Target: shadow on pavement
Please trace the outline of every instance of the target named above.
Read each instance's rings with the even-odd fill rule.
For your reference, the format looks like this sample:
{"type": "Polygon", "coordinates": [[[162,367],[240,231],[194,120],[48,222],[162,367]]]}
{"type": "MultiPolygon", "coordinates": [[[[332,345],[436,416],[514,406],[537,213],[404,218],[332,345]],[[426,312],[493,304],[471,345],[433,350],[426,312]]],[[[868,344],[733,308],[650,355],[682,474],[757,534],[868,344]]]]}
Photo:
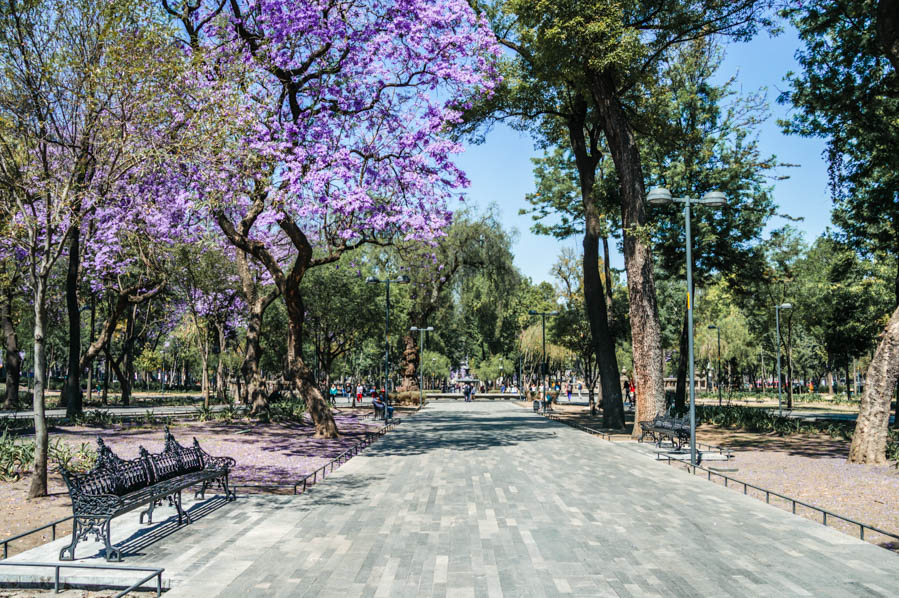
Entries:
{"type": "Polygon", "coordinates": [[[494,447],[510,446],[556,437],[557,431],[552,423],[547,420],[530,417],[489,415],[485,416],[478,412],[468,413],[461,417],[459,413],[447,412],[429,412],[417,416],[414,426],[401,427],[374,445],[373,450],[366,455],[372,458],[421,454],[430,451],[444,449],[459,451],[487,450],[494,447]]]}

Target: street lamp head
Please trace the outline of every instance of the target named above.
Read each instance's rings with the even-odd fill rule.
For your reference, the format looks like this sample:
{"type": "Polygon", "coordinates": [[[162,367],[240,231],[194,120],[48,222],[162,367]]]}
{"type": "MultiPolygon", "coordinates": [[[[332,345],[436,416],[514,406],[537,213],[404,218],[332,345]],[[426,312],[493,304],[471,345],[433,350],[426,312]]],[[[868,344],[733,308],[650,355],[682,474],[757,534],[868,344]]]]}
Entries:
{"type": "Polygon", "coordinates": [[[654,188],[648,193],[647,198],[648,203],[655,206],[661,206],[666,205],[672,202],[672,194],[668,189],[661,187],[654,188]]]}
{"type": "Polygon", "coordinates": [[[377,283],[381,282],[380,280],[373,276],[370,276],[366,278],[365,282],[368,283],[377,283]]]}
{"type": "Polygon", "coordinates": [[[538,312],[535,310],[531,310],[533,309],[529,310],[528,309],[528,314],[531,315],[538,315],[538,312]]]}
{"type": "Polygon", "coordinates": [[[552,316],[558,316],[560,312],[558,311],[553,311],[548,313],[547,314],[547,315],[552,316]]]}
{"type": "Polygon", "coordinates": [[[408,330],[413,331],[417,331],[421,330],[420,328],[413,326],[408,330]]]}
{"type": "Polygon", "coordinates": [[[708,329],[716,329],[718,328],[717,325],[710,325],[709,324],[708,329]]]}
{"type": "Polygon", "coordinates": [[[702,199],[705,204],[712,207],[720,207],[726,205],[726,197],[724,193],[720,191],[709,191],[703,195],[702,199]]]}
{"type": "Polygon", "coordinates": [[[410,278],[406,275],[401,275],[393,282],[401,284],[406,284],[410,283],[410,278]]]}
{"type": "Polygon", "coordinates": [[[781,309],[790,309],[792,308],[792,304],[790,303],[784,303],[778,306],[781,309]]]}
{"type": "Polygon", "coordinates": [[[431,326],[428,327],[423,330],[428,331],[432,331],[435,329],[431,326]]]}

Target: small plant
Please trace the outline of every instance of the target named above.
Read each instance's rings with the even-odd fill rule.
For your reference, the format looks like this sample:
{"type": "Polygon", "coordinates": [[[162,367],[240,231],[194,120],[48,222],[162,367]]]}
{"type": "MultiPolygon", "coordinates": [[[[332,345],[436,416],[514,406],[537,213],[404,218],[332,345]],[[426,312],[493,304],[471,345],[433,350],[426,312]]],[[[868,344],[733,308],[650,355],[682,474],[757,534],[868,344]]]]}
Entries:
{"type": "Polygon", "coordinates": [[[228,404],[225,408],[219,411],[215,415],[215,419],[223,422],[230,423],[241,417],[240,409],[236,406],[232,404],[228,404]]]}
{"type": "Polygon", "coordinates": [[[96,460],[96,453],[88,444],[83,442],[77,449],[63,443],[61,439],[57,438],[48,445],[48,457],[50,461],[56,463],[69,471],[77,473],[82,473],[87,471],[92,468],[96,460]]]}
{"type": "Polygon", "coordinates": [[[260,414],[260,421],[279,423],[288,422],[304,423],[304,415],[306,411],[306,401],[292,393],[286,397],[279,400],[270,402],[268,410],[260,414]]]}
{"type": "Polygon", "coordinates": [[[80,415],[74,417],[74,422],[78,425],[94,427],[110,427],[119,422],[119,418],[108,410],[95,409],[82,412],[80,415]]]}
{"type": "Polygon", "coordinates": [[[141,418],[141,424],[150,427],[154,426],[160,422],[160,419],[156,417],[152,411],[147,409],[141,418]]]}
{"type": "Polygon", "coordinates": [[[215,417],[215,412],[210,406],[202,405],[195,408],[196,417],[198,421],[203,422],[212,421],[215,417]]]}
{"type": "Polygon", "coordinates": [[[16,481],[21,477],[22,473],[29,470],[34,459],[34,442],[17,442],[15,438],[5,431],[0,436],[0,481],[16,481]]]}

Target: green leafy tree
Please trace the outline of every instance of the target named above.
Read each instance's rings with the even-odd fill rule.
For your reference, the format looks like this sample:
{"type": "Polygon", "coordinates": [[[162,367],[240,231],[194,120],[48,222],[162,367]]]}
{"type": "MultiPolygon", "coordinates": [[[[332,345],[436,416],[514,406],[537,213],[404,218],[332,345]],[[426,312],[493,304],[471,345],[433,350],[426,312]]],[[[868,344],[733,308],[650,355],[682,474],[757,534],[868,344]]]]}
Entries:
{"type": "Polygon", "coordinates": [[[763,13],[769,2],[747,0],[660,1],[512,0],[473,4],[483,7],[501,41],[512,53],[505,70],[505,85],[489,105],[482,106],[472,118],[506,118],[522,129],[533,131],[540,140],[566,138],[576,163],[584,216],[584,288],[592,335],[600,361],[604,397],[615,397],[608,406],[615,420],[622,419],[621,399],[616,377],[617,367],[608,332],[608,316],[599,274],[599,240],[603,236],[601,213],[594,196],[597,167],[603,157],[602,145],[608,148],[616,173],[624,253],[629,292],[631,334],[637,391],[637,419],[650,417],[664,410],[661,344],[644,189],[643,162],[634,124],[644,118],[645,85],[655,77],[660,61],[669,50],[685,42],[714,34],[748,38],[764,20],[763,13]]]}
{"type": "MultiPolygon", "coordinates": [[[[829,0],[808,5],[798,3],[787,10],[806,47],[798,56],[802,72],[790,77],[791,88],[781,99],[797,107],[794,117],[784,125],[788,132],[827,138],[832,186],[837,205],[835,217],[847,235],[891,254],[896,260],[895,295],[899,303],[899,212],[896,206],[896,180],[899,133],[895,117],[899,95],[899,3],[895,0],[866,0],[852,3],[829,0]]],[[[899,383],[899,312],[898,308],[889,319],[870,365],[849,459],[857,463],[880,463],[885,460],[890,404],[899,383]]]]}
{"type": "Polygon", "coordinates": [[[311,270],[302,283],[302,289],[306,313],[307,335],[306,339],[313,351],[318,372],[324,375],[325,388],[330,385],[333,366],[336,360],[359,349],[363,340],[381,334],[383,324],[383,301],[380,297],[382,289],[365,283],[360,273],[350,265],[350,256],[344,256],[338,263],[311,270]]]}

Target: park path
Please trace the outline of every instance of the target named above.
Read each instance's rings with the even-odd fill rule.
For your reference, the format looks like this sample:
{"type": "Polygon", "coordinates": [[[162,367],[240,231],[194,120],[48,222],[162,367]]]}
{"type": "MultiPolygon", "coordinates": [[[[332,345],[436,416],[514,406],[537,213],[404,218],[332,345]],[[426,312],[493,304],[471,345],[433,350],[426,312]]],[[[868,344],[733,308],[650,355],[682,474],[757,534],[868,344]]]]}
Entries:
{"type": "MultiPolygon", "coordinates": [[[[227,523],[237,533],[211,547],[208,565],[168,594],[175,596],[488,596],[833,596],[894,595],[899,556],[655,462],[623,447],[613,445],[505,403],[434,404],[407,422],[312,491],[256,515],[258,527],[227,523]]],[[[216,519],[231,519],[224,508],[216,519]]]]}
{"type": "MultiPolygon", "coordinates": [[[[235,503],[194,504],[195,522],[178,528],[171,519],[156,528],[137,529],[136,517],[122,516],[113,522],[114,542],[124,542],[125,565],[166,567],[168,598],[233,596],[349,598],[359,596],[409,597],[647,596],[894,596],[899,556],[652,460],[624,446],[616,446],[505,402],[431,404],[302,496],[241,496],[235,503]]],[[[59,547],[47,544],[45,555],[24,553],[12,559],[51,561],[59,547]]],[[[81,562],[102,562],[96,555],[81,562]]]]}

